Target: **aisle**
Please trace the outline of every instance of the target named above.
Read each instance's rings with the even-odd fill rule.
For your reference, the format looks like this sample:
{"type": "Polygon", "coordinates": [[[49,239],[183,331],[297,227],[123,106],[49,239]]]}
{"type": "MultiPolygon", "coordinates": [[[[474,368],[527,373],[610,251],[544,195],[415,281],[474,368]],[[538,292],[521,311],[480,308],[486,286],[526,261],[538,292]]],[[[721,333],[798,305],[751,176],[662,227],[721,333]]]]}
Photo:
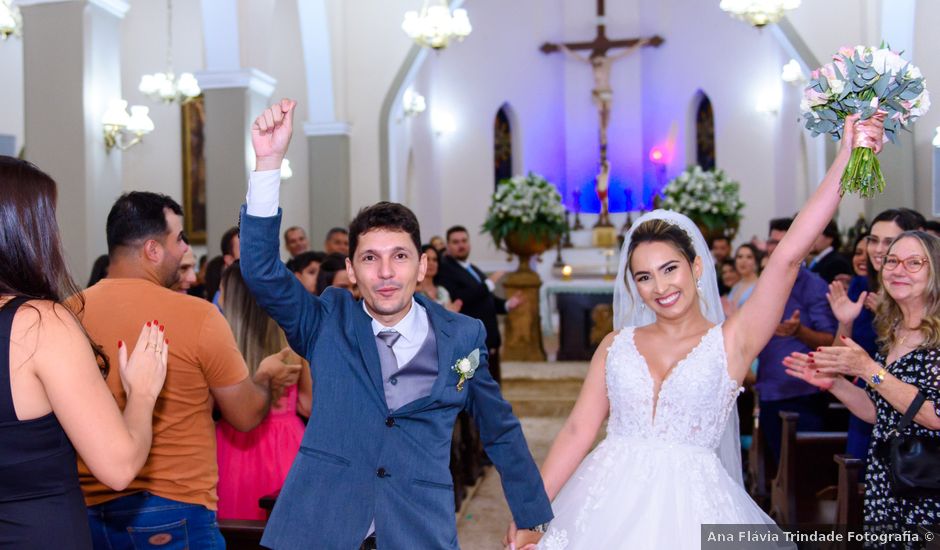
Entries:
{"type": "MultiPolygon", "coordinates": [[[[509,363],[502,364],[503,379],[502,390],[522,424],[523,430],[536,463],[541,464],[551,444],[574,404],[587,369],[587,362],[541,363],[509,363]]],[[[487,467],[484,475],[469,499],[465,501],[458,519],[458,536],[462,550],[494,550],[502,547],[500,543],[511,518],[502,490],[498,473],[493,467],[487,467]]]]}

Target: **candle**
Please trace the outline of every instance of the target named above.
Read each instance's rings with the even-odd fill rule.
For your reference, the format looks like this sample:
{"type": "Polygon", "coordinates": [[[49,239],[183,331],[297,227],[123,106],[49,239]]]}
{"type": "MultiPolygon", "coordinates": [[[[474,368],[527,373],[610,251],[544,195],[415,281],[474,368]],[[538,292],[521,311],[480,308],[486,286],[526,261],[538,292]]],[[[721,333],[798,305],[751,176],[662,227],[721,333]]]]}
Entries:
{"type": "Polygon", "coordinates": [[[563,266],[562,271],[562,275],[564,280],[570,280],[572,275],[572,270],[573,272],[572,266],[567,264],[563,266]]]}

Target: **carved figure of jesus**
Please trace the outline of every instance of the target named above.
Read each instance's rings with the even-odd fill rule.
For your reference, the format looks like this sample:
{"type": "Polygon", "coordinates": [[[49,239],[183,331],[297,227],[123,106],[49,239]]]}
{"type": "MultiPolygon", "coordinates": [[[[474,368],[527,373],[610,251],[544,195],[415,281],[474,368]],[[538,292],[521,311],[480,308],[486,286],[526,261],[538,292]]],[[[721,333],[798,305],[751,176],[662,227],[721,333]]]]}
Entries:
{"type": "Polygon", "coordinates": [[[594,81],[594,87],[592,91],[592,99],[598,110],[600,125],[600,141],[602,152],[606,152],[607,138],[607,129],[609,124],[613,92],[610,82],[611,69],[614,62],[629,55],[651,41],[647,39],[640,39],[633,45],[614,55],[601,54],[596,51],[589,56],[584,56],[571,49],[564,44],[556,44],[557,48],[576,61],[590,64],[592,68],[594,81]]]}

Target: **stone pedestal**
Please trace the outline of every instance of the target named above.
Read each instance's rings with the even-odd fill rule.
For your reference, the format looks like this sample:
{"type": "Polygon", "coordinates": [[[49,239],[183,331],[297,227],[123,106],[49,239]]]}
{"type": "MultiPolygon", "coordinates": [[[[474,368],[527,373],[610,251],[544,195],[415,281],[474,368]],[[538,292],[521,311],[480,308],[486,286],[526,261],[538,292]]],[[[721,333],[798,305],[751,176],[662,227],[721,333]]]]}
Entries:
{"type": "Polygon", "coordinates": [[[525,299],[521,305],[508,313],[505,326],[501,359],[505,361],[546,361],[546,355],[543,344],[539,311],[541,280],[537,273],[528,269],[528,262],[525,262],[525,269],[509,274],[503,284],[508,298],[520,291],[525,299]]]}

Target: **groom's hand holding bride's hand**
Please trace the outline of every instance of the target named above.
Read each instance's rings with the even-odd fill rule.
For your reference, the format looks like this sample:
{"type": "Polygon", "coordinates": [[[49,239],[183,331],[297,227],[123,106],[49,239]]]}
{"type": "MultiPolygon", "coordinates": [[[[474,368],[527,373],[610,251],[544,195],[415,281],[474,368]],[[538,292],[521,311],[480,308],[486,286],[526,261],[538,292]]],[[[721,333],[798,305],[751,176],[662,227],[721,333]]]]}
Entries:
{"type": "Polygon", "coordinates": [[[537,532],[525,529],[517,529],[516,524],[512,521],[507,530],[506,535],[503,540],[504,548],[508,550],[535,550],[538,543],[543,534],[537,532]]]}
{"type": "Polygon", "coordinates": [[[253,123],[251,129],[251,138],[256,157],[256,171],[262,171],[279,169],[286,154],[292,133],[292,121],[296,101],[285,98],[265,110],[253,123]]]}

